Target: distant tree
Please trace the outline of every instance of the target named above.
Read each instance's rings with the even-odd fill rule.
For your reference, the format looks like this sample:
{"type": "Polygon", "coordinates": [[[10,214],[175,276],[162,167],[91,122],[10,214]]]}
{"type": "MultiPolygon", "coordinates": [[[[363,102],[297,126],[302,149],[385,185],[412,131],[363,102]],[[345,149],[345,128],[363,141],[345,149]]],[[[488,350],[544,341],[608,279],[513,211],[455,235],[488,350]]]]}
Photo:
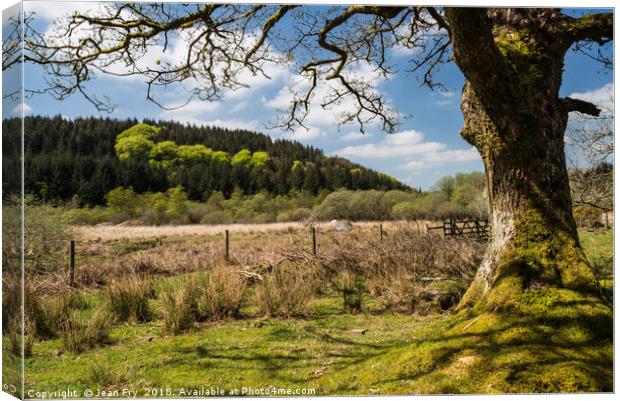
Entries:
{"type": "Polygon", "coordinates": [[[242,149],[231,158],[231,163],[233,166],[238,165],[244,166],[245,167],[249,166],[252,159],[252,155],[250,151],[247,149],[242,149]]]}
{"type": "Polygon", "coordinates": [[[452,195],[457,185],[457,182],[454,176],[446,176],[441,178],[436,182],[435,187],[436,189],[445,193],[449,198],[453,196],[452,195]]]}
{"type": "Polygon", "coordinates": [[[156,144],[144,135],[132,135],[123,137],[117,140],[115,147],[116,152],[120,160],[130,160],[147,161],[149,154],[156,144]]]}
{"type": "MultiPolygon", "coordinates": [[[[569,159],[572,168],[569,169],[569,175],[572,199],[575,206],[591,207],[603,212],[613,211],[613,183],[614,121],[613,108],[606,106],[602,108],[602,113],[598,118],[577,113],[572,119],[567,132],[570,143],[576,150],[576,154],[571,154],[569,159]]],[[[609,93],[610,99],[606,104],[613,103],[613,93],[609,93]]]]}
{"type": "Polygon", "coordinates": [[[107,206],[114,212],[126,215],[128,217],[132,217],[136,215],[138,206],[136,201],[137,197],[132,187],[127,188],[119,187],[109,192],[106,196],[107,206]]]}
{"type": "Polygon", "coordinates": [[[178,159],[179,155],[179,150],[175,142],[171,141],[162,141],[153,146],[150,150],[148,154],[149,163],[157,167],[160,167],[166,169],[170,167],[178,159]]]}

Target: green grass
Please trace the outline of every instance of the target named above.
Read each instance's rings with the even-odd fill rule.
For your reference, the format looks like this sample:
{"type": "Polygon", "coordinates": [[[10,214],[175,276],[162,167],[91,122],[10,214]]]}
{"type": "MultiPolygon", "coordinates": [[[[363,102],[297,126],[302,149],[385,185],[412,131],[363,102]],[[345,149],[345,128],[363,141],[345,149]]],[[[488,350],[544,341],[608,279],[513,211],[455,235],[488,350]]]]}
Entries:
{"type": "MultiPolygon", "coordinates": [[[[193,331],[176,336],[166,335],[160,318],[148,323],[118,325],[111,333],[112,345],[94,349],[81,354],[60,353],[60,340],[49,340],[35,344],[33,357],[26,359],[26,389],[49,390],[60,388],[76,389],[81,396],[84,389],[108,389],[129,388],[144,397],[146,388],[170,389],[174,393],[162,396],[179,395],[178,390],[218,387],[228,392],[234,389],[276,387],[290,389],[306,388],[315,390],[317,395],[344,394],[498,393],[507,392],[612,391],[612,353],[610,313],[596,299],[566,290],[549,290],[543,288],[523,294],[518,312],[508,317],[487,312],[476,320],[469,313],[441,314],[424,317],[395,314],[380,314],[374,302],[366,302],[367,313],[347,314],[342,311],[342,299],[336,295],[325,295],[313,303],[310,316],[306,318],[265,320],[254,317],[255,308],[244,308],[244,320],[204,324],[193,331]],[[365,334],[355,333],[356,329],[365,329],[365,334]]],[[[582,232],[582,242],[589,259],[607,258],[613,255],[613,242],[609,231],[582,232]]],[[[88,304],[91,312],[100,301],[100,296],[91,293],[88,304]]],[[[157,310],[157,301],[152,301],[153,310],[157,310]]]]}

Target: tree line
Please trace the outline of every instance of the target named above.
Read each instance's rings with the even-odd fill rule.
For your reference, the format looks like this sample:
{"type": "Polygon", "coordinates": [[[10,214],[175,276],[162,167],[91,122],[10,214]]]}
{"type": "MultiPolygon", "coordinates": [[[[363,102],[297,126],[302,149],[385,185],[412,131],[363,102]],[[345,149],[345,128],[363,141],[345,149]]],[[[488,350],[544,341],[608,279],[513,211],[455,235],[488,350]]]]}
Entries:
{"type": "MultiPolygon", "coordinates": [[[[207,127],[168,121],[97,118],[80,118],[70,120],[60,117],[30,116],[24,120],[25,190],[42,202],[62,203],[71,200],[79,206],[105,205],[105,195],[117,187],[132,188],[136,193],[163,192],[181,185],[191,201],[207,201],[214,192],[220,192],[228,199],[237,188],[245,194],[255,194],[263,191],[273,195],[284,195],[292,191],[305,191],[315,195],[324,190],[330,192],[340,188],[355,190],[377,189],[382,190],[410,190],[407,186],[391,177],[338,157],[325,156],[321,150],[293,141],[280,139],[272,140],[268,135],[242,130],[232,130],[216,127],[207,127]],[[152,139],[159,152],[154,158],[124,157],[118,150],[117,135],[141,123],[158,128],[152,139]],[[189,163],[171,174],[166,165],[156,162],[169,150],[171,143],[188,151],[196,151],[200,145],[213,151],[211,157],[204,158],[200,163],[189,163]],[[235,155],[242,159],[248,155],[254,156],[254,163],[232,162],[235,155]]],[[[20,177],[13,172],[19,171],[20,157],[20,119],[3,119],[3,170],[4,174],[3,191],[6,196],[20,192],[20,177]]]]}

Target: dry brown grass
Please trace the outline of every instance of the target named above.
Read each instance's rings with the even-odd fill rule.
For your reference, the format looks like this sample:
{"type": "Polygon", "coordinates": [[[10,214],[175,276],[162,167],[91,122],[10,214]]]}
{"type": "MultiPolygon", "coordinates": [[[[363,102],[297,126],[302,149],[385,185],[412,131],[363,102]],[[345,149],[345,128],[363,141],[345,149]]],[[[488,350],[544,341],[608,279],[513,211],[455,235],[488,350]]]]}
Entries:
{"type": "MultiPolygon", "coordinates": [[[[118,278],[135,275],[148,275],[153,277],[174,276],[194,272],[206,272],[225,266],[262,275],[283,263],[295,265],[303,269],[310,268],[319,273],[322,286],[338,290],[335,277],[345,271],[360,277],[365,288],[356,290],[379,300],[387,310],[410,311],[418,307],[416,301],[435,298],[441,290],[434,289],[432,284],[443,280],[468,281],[480,260],[484,246],[473,241],[444,239],[439,236],[425,234],[427,222],[407,222],[392,221],[383,223],[383,241],[379,240],[379,222],[355,222],[351,231],[337,232],[327,222],[316,225],[318,256],[312,255],[310,228],[297,223],[217,226],[109,227],[115,235],[138,236],[139,232],[158,236],[150,238],[78,241],[77,282],[82,287],[108,286],[118,278]],[[230,231],[230,259],[225,261],[223,235],[199,235],[203,229],[210,233],[221,231],[226,228],[230,231]],[[172,232],[192,234],[187,236],[158,237],[172,232]]],[[[45,280],[66,285],[66,279],[56,276],[45,276],[45,280]]],[[[342,291],[343,301],[352,301],[356,294],[346,294],[342,291]]],[[[278,313],[274,307],[264,307],[264,313],[278,313]]],[[[357,309],[355,302],[346,308],[357,309]]]]}
{"type": "Polygon", "coordinates": [[[219,266],[205,273],[190,276],[168,284],[160,294],[160,312],[163,317],[165,330],[175,334],[191,329],[197,321],[215,321],[240,317],[240,311],[243,305],[247,282],[236,269],[225,266],[219,266]]]}
{"type": "Polygon", "coordinates": [[[219,320],[230,318],[238,318],[243,305],[244,295],[247,285],[246,280],[233,269],[224,266],[220,266],[213,269],[207,273],[197,277],[196,284],[197,319],[210,321],[219,320]]]}
{"type": "MultiPolygon", "coordinates": [[[[140,226],[105,225],[73,227],[73,231],[77,238],[88,241],[109,241],[122,239],[129,240],[152,238],[201,236],[213,236],[222,235],[226,229],[231,234],[285,232],[303,230],[307,226],[300,222],[283,222],[279,223],[255,224],[200,225],[198,224],[188,225],[140,226]]],[[[395,228],[404,225],[410,226],[421,233],[426,231],[426,224],[437,224],[430,221],[423,220],[416,222],[390,221],[382,223],[385,229],[395,228]]],[[[379,222],[356,222],[352,224],[356,228],[378,228],[379,222]]],[[[333,229],[329,222],[317,222],[314,226],[323,231],[329,231],[333,229]]]]}
{"type": "Polygon", "coordinates": [[[93,240],[106,241],[122,239],[137,239],[167,237],[210,236],[220,235],[227,229],[231,234],[244,233],[262,233],[276,231],[282,231],[289,228],[298,229],[303,228],[303,223],[293,222],[287,222],[285,223],[253,224],[206,225],[180,225],[158,226],[126,226],[112,225],[84,226],[76,227],[75,231],[79,238],[86,240],[93,240]]]}
{"type": "Polygon", "coordinates": [[[115,316],[103,305],[96,310],[88,320],[83,320],[76,311],[73,312],[60,322],[62,346],[61,347],[63,351],[75,353],[80,353],[100,345],[105,344],[110,342],[109,334],[115,321],[115,316]]]}
{"type": "Polygon", "coordinates": [[[294,249],[285,256],[296,264],[312,264],[321,274],[322,283],[332,282],[333,287],[343,294],[344,309],[357,309],[359,302],[359,293],[365,289],[368,294],[379,301],[386,309],[409,313],[413,312],[424,313],[432,309],[445,309],[456,303],[471,280],[481,260],[485,244],[466,239],[458,240],[418,234],[416,226],[402,224],[391,229],[381,242],[373,238],[373,227],[366,226],[347,233],[333,232],[323,233],[322,240],[323,246],[319,248],[318,256],[314,256],[303,247],[294,249]],[[348,278],[344,286],[342,279],[343,275],[348,278]]]}
{"type": "Polygon", "coordinates": [[[126,321],[131,320],[137,322],[145,322],[150,320],[152,316],[149,306],[149,299],[155,297],[154,285],[153,281],[148,277],[143,277],[136,275],[128,275],[120,278],[110,284],[106,289],[106,305],[109,311],[120,321],[126,321]]]}
{"type": "Polygon", "coordinates": [[[267,316],[279,316],[286,317],[303,316],[307,315],[309,308],[309,303],[313,299],[319,285],[317,272],[312,265],[308,264],[290,263],[280,263],[270,271],[263,274],[262,279],[256,284],[255,291],[254,302],[261,313],[267,316]]]}

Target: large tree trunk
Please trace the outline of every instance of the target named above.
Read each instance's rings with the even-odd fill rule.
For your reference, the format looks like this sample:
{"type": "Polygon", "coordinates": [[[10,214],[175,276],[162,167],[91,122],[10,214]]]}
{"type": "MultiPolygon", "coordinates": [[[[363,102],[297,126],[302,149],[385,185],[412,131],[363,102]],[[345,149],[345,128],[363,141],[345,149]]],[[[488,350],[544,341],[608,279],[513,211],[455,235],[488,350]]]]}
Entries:
{"type": "MultiPolygon", "coordinates": [[[[470,84],[466,84],[463,93],[462,106],[466,125],[461,134],[481,152],[484,163],[488,182],[492,238],[483,261],[473,283],[460,304],[472,306],[478,303],[486,309],[509,307],[520,293],[529,288],[544,285],[548,285],[590,292],[596,291],[596,281],[586,258],[580,246],[572,210],[569,184],[564,155],[564,133],[566,125],[566,113],[550,100],[547,109],[527,116],[529,123],[526,132],[501,132],[488,116],[470,84]]],[[[515,122],[511,127],[521,127],[521,123],[515,122]]]]}
{"type": "Polygon", "coordinates": [[[452,44],[456,61],[467,79],[462,98],[462,109],[465,121],[461,135],[478,149],[483,159],[487,175],[492,229],[492,239],[482,264],[471,286],[461,301],[461,306],[479,306],[485,310],[510,309],[527,289],[548,286],[590,293],[597,291],[597,281],[580,246],[572,211],[570,191],[564,153],[564,133],[569,112],[578,101],[559,98],[564,56],[571,42],[551,33],[541,21],[553,21],[555,10],[517,9],[488,10],[470,9],[447,9],[446,14],[450,22],[452,44]]]}

